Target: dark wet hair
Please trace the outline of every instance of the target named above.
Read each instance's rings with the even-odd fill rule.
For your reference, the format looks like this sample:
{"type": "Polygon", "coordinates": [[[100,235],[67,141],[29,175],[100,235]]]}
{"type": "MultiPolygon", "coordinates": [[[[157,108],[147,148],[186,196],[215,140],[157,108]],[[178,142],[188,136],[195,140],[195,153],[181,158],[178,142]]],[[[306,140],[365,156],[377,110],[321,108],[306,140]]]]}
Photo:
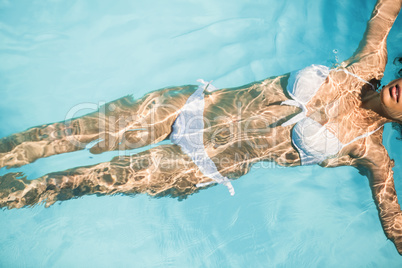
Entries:
{"type": "Polygon", "coordinates": [[[399,132],[399,137],[397,137],[398,140],[402,140],[402,124],[394,122],[393,121],[392,126],[393,128],[399,132]]]}

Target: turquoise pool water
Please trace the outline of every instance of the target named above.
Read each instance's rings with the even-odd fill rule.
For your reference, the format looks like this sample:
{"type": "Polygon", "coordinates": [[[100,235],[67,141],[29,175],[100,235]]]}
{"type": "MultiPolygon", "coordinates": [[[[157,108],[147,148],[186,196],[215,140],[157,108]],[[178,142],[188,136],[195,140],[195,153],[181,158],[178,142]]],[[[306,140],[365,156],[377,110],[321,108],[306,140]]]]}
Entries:
{"type": "MultiPolygon", "coordinates": [[[[112,1],[12,1],[0,0],[0,107],[1,137],[44,123],[64,120],[71,109],[81,105],[77,115],[90,111],[90,107],[130,94],[139,97],[152,90],[172,85],[193,84],[199,78],[213,80],[216,87],[232,87],[302,68],[313,63],[329,66],[350,56],[359,42],[376,1],[322,0],[251,1],[193,0],[112,1]]],[[[49,208],[39,207],[0,211],[0,267],[285,267],[402,267],[402,258],[383,233],[367,181],[352,168],[323,169],[317,166],[284,169],[261,164],[255,166],[250,173],[233,183],[237,194],[232,198],[224,187],[214,187],[194,195],[183,201],[169,198],[154,199],[144,195],[103,197],[91,196],[56,204],[49,208]]],[[[39,160],[19,169],[33,179],[46,173],[110,160],[117,152],[93,156],[87,150],[39,160]]],[[[395,139],[397,134],[387,125],[383,141],[395,161],[395,184],[402,199],[402,157],[400,153],[402,142],[395,139]]],[[[402,19],[398,18],[388,38],[389,62],[384,81],[394,78],[393,59],[402,53],[402,19]]]]}

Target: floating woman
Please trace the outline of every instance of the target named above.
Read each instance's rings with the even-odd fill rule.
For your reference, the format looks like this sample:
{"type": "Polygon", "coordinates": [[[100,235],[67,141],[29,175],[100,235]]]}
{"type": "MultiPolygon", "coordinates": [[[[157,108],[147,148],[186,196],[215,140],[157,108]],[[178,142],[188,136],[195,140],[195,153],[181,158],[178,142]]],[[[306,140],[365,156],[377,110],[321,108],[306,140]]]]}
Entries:
{"type": "Polygon", "coordinates": [[[402,254],[402,211],[398,203],[393,178],[393,163],[382,143],[383,125],[392,122],[402,124],[402,79],[397,79],[379,89],[379,82],[383,76],[387,60],[386,38],[402,6],[402,0],[378,0],[361,43],[353,56],[333,69],[319,65],[309,66],[299,71],[269,78],[236,88],[216,90],[211,83],[200,80],[201,86],[191,85],[161,89],[150,93],[137,101],[128,96],[106,104],[96,112],[71,120],[34,127],[23,132],[0,139],[0,167],[18,167],[32,162],[40,158],[89,148],[95,154],[113,150],[125,150],[138,148],[170,139],[172,143],[158,146],[134,155],[115,157],[109,162],[52,173],[31,181],[26,180],[20,173],[10,173],[0,177],[0,208],[19,208],[44,202],[48,206],[56,202],[91,194],[103,195],[148,193],[153,196],[169,196],[182,198],[218,183],[225,185],[233,196],[234,190],[230,181],[247,173],[253,164],[260,161],[271,161],[284,166],[293,166],[318,164],[324,167],[352,166],[368,177],[385,235],[395,243],[398,253],[402,254]]]}

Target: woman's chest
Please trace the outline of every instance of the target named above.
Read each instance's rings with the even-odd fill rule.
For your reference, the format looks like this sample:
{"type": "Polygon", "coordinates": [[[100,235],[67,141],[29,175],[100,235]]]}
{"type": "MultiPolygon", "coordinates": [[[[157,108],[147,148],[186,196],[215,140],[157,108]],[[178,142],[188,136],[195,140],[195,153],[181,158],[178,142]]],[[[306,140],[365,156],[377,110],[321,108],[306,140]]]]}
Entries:
{"type": "Polygon", "coordinates": [[[322,86],[306,105],[306,116],[319,124],[324,129],[335,136],[343,145],[350,143],[358,137],[366,136],[375,128],[377,128],[371,111],[362,108],[361,91],[355,86],[346,89],[347,85],[339,85],[333,82],[330,82],[323,85],[322,86]]]}

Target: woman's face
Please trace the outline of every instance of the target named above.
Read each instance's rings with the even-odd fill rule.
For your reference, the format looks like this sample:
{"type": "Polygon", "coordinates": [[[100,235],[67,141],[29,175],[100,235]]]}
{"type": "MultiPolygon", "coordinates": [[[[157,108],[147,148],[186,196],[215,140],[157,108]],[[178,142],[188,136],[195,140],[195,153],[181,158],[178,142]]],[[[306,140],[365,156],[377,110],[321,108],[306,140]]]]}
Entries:
{"type": "Polygon", "coordinates": [[[381,98],[382,106],[384,110],[388,116],[395,120],[402,121],[402,78],[400,78],[390,82],[390,83],[382,88],[381,94],[381,98]]]}

